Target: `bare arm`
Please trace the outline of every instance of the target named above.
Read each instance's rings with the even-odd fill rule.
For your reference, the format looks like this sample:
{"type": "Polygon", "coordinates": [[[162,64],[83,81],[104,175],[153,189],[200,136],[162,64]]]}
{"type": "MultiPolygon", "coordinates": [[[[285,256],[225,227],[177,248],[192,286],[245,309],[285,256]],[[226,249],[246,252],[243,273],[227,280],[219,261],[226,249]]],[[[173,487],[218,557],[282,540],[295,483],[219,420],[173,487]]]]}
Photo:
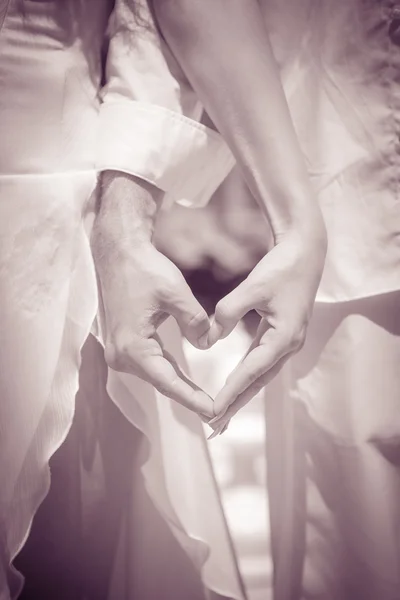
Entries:
{"type": "Polygon", "coordinates": [[[154,10],[163,33],[210,116],[231,147],[253,194],[267,214],[277,240],[289,228],[302,226],[308,232],[312,224],[317,229],[323,227],[318,207],[310,186],[302,155],[292,123],[262,14],[256,0],[153,0],[154,10]]]}
{"type": "Polygon", "coordinates": [[[262,318],[257,334],[249,351],[216,398],[214,406],[218,417],[214,424],[219,432],[234,414],[277,375],[291,355],[302,347],[324,264],[327,244],[325,227],[320,209],[310,184],[300,148],[291,119],[262,14],[256,0],[152,0],[160,28],[211,118],[231,148],[249,188],[267,216],[274,236],[275,245],[239,286],[218,303],[209,336],[209,345],[229,334],[241,318],[251,309],[256,309],[262,318]]]}
{"type": "MultiPolygon", "coordinates": [[[[111,38],[108,51],[100,117],[97,164],[101,179],[99,204],[91,239],[102,304],[102,333],[108,365],[118,371],[136,374],[156,387],[159,391],[209,419],[213,414],[213,401],[184,375],[172,356],[165,351],[158,334],[158,326],[170,315],[177,321],[183,333],[194,345],[201,346],[201,337],[206,336],[210,326],[207,314],[195,298],[178,268],[154,247],[152,240],[154,222],[159,207],[169,194],[175,199],[201,197],[207,191],[199,179],[186,186],[187,164],[192,165],[202,145],[208,148],[206,131],[184,113],[181,101],[190,106],[193,93],[186,87],[178,94],[181,84],[170,72],[158,35],[152,24],[146,0],[140,0],[140,20],[132,13],[133,3],[129,0],[117,0],[110,24],[111,38]]],[[[214,171],[212,156],[209,171],[214,171]]]]}

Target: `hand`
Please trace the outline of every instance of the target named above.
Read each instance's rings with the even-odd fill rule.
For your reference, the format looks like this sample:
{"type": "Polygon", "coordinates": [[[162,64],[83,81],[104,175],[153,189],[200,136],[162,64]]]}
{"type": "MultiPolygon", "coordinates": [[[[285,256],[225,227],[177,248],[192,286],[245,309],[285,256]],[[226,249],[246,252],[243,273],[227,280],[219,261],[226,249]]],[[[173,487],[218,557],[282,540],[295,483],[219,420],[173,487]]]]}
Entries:
{"type": "Polygon", "coordinates": [[[244,282],[218,303],[209,336],[209,345],[214,344],[218,339],[226,337],[249,310],[255,309],[262,317],[253,343],[241,362],[228,378],[224,387],[215,398],[214,407],[216,416],[211,423],[216,433],[224,431],[230,418],[276,376],[290,356],[302,347],[322,272],[326,253],[326,238],[324,228],[315,235],[303,236],[298,233],[289,233],[282,237],[276,245],[257,265],[244,282]]]}
{"type": "Polygon", "coordinates": [[[148,227],[142,227],[137,211],[132,216],[132,206],[143,191],[143,185],[129,181],[129,198],[116,199],[115,194],[121,194],[121,184],[126,192],[126,180],[116,184],[107,190],[112,193],[112,206],[105,203],[95,222],[91,241],[102,300],[105,342],[105,358],[109,367],[115,370],[136,375],[150,383],[160,392],[199,414],[207,421],[214,415],[212,399],[184,375],[175,361],[164,349],[156,330],[170,314],[176,319],[183,333],[191,343],[198,347],[205,346],[210,324],[207,314],[195,298],[178,268],[152,245],[148,227]]]}

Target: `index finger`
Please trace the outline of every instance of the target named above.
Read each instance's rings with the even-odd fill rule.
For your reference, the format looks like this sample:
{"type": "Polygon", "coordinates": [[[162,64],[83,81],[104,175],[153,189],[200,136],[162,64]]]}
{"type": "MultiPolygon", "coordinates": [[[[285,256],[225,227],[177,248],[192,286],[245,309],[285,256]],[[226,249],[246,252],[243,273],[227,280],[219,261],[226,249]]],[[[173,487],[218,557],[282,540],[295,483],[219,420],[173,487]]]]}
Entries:
{"type": "Polygon", "coordinates": [[[276,364],[257,380],[253,383],[232,402],[227,409],[221,416],[214,420],[212,420],[212,427],[215,428],[218,433],[223,433],[223,430],[235,414],[240,410],[266,386],[281,370],[290,357],[290,352],[275,363],[276,364]]]}
{"type": "Polygon", "coordinates": [[[225,385],[215,398],[214,407],[215,413],[218,417],[222,417],[229,407],[236,399],[242,393],[261,377],[269,371],[283,357],[290,352],[290,347],[285,337],[279,334],[277,330],[271,328],[262,336],[259,345],[252,348],[235,370],[229,377],[225,385]]]}
{"type": "Polygon", "coordinates": [[[160,353],[141,357],[137,362],[141,372],[140,376],[156,388],[159,392],[198,414],[211,418],[214,416],[213,400],[198,386],[185,375],[171,355],[164,350],[158,342],[160,353]]]}

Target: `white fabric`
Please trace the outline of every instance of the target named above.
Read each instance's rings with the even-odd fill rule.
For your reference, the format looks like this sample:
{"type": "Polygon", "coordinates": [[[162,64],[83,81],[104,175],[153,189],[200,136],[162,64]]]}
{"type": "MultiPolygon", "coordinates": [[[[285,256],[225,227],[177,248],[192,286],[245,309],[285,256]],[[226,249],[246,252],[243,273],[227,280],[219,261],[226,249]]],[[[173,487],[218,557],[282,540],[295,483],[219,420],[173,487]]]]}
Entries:
{"type": "Polygon", "coordinates": [[[393,16],[393,2],[369,0],[302,0],[259,0],[262,9],[282,78],[291,113],[312,182],[318,195],[328,231],[328,253],[317,301],[332,302],[351,300],[400,289],[399,137],[397,124],[400,112],[400,89],[397,75],[400,64],[398,43],[390,33],[393,16]]]}
{"type": "Polygon", "coordinates": [[[155,185],[166,192],[163,205],[167,207],[175,201],[180,201],[186,205],[196,207],[205,205],[211,196],[233,167],[235,159],[219,134],[199,122],[202,114],[202,106],[175,59],[158,33],[146,1],[137,2],[139,14],[135,21],[127,2],[118,1],[110,22],[109,32],[111,36],[106,67],[107,82],[102,92],[102,104],[100,109],[99,142],[97,161],[97,170],[114,169],[131,173],[155,185]]]}
{"type": "Polygon", "coordinates": [[[267,448],[271,530],[274,565],[274,600],[310,599],[327,600],[397,600],[400,582],[398,533],[400,497],[399,476],[400,403],[399,388],[400,331],[399,327],[400,253],[399,166],[398,118],[400,105],[398,20],[395,3],[385,0],[322,0],[288,1],[261,0],[291,111],[313,184],[317,192],[328,229],[329,247],[325,269],[304,347],[285,367],[281,375],[266,389],[267,409],[267,448]]]}
{"type": "Polygon", "coordinates": [[[396,600],[400,584],[398,530],[400,515],[400,419],[399,400],[400,378],[400,294],[397,292],[342,304],[317,304],[303,350],[287,364],[280,377],[266,389],[268,475],[272,540],[275,573],[274,584],[275,600],[304,599],[352,600],[359,597],[365,600],[396,600]]]}
{"type": "Polygon", "coordinates": [[[102,104],[100,116],[99,147],[97,162],[98,170],[112,169],[127,172],[151,183],[166,192],[163,203],[165,209],[175,201],[181,204],[195,208],[204,206],[233,166],[234,162],[232,155],[217,133],[203,125],[175,112],[150,104],[134,101],[127,103],[119,100],[102,104]]]}
{"type": "MultiPolygon", "coordinates": [[[[48,461],[66,437],[73,417],[80,363],[80,351],[95,319],[98,301],[94,269],[88,238],[93,217],[97,172],[100,66],[100,49],[108,16],[108,3],[93,0],[83,3],[24,2],[24,16],[19,10],[17,0],[10,0],[0,36],[0,393],[0,600],[16,599],[21,587],[21,578],[9,564],[25,541],[33,516],[49,488],[50,478],[48,461]]],[[[244,597],[220,504],[200,420],[131,377],[110,373],[109,394],[131,422],[147,435],[152,452],[142,469],[151,498],[200,572],[205,587],[236,600],[244,597]]],[[[173,148],[169,134],[180,120],[188,132],[185,148],[189,166],[194,167],[190,154],[202,155],[205,179],[207,158],[204,146],[218,146],[216,134],[209,135],[182,116],[180,97],[173,94],[174,104],[160,109],[160,114],[176,109],[178,120],[158,121],[168,139],[160,149],[160,136],[154,137],[154,147],[147,146],[150,173],[153,169],[151,157],[157,153],[157,181],[163,178],[169,189],[184,190],[188,198],[197,198],[203,184],[189,174],[189,184],[179,187],[185,165],[181,148],[173,148]],[[180,174],[173,159],[175,151],[180,158],[180,174]],[[177,176],[167,176],[170,163],[177,176]]],[[[180,354],[178,332],[172,329],[166,336],[180,354]]],[[[129,168],[137,174],[146,162],[137,151],[138,171],[132,163],[129,168]]],[[[210,151],[210,168],[215,168],[216,153],[210,151]]],[[[127,98],[128,112],[140,106],[127,98]]],[[[133,130],[131,143],[141,145],[133,130]]],[[[168,97],[168,78],[162,89],[168,97]]],[[[134,70],[134,62],[124,66],[134,70]]],[[[136,130],[139,120],[132,119],[136,130]]]]}

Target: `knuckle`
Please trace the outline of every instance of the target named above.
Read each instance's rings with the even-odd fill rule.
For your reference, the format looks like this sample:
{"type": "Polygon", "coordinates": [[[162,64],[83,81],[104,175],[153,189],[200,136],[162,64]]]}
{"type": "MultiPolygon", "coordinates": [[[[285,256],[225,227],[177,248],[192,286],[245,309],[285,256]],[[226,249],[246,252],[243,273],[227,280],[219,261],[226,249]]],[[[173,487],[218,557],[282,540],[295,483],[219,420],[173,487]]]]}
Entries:
{"type": "Polygon", "coordinates": [[[272,291],[266,280],[259,280],[258,278],[254,280],[248,278],[248,283],[246,291],[246,294],[250,295],[254,299],[255,303],[261,307],[268,307],[269,304],[272,298],[272,291]]]}
{"type": "Polygon", "coordinates": [[[196,327],[202,324],[208,320],[208,318],[207,314],[204,309],[199,309],[197,313],[193,314],[189,319],[188,324],[189,327],[196,327]]]}
{"type": "Polygon", "coordinates": [[[293,329],[290,338],[290,350],[293,352],[297,352],[301,350],[304,345],[306,337],[306,327],[305,326],[293,329]]]}
{"type": "Polygon", "coordinates": [[[276,351],[281,349],[286,352],[286,351],[290,350],[292,344],[293,332],[292,328],[286,324],[278,324],[271,332],[271,340],[275,340],[274,346],[276,351]]]}
{"type": "Polygon", "coordinates": [[[277,350],[279,349],[281,354],[283,355],[287,353],[294,353],[300,350],[304,346],[306,327],[304,326],[300,327],[294,324],[287,323],[279,325],[275,331],[274,336],[276,336],[277,350]]]}
{"type": "Polygon", "coordinates": [[[169,274],[165,276],[158,286],[157,297],[160,307],[167,309],[171,308],[171,306],[178,306],[182,305],[187,306],[191,299],[191,291],[180,272],[169,274]]]}
{"type": "Polygon", "coordinates": [[[179,271],[178,272],[172,271],[173,272],[167,271],[169,272],[164,273],[157,279],[155,287],[158,298],[163,302],[167,302],[179,292],[180,292],[182,283],[179,271]]]}
{"type": "Polygon", "coordinates": [[[105,346],[104,352],[104,356],[107,366],[114,370],[119,371],[122,367],[122,357],[119,348],[112,342],[107,342],[105,346]]]}
{"type": "Polygon", "coordinates": [[[241,373],[242,377],[245,387],[252,385],[263,373],[263,365],[256,368],[251,368],[244,362],[241,366],[241,373]]]}
{"type": "Polygon", "coordinates": [[[128,370],[132,373],[136,372],[135,363],[134,351],[131,339],[127,340],[126,336],[119,335],[115,335],[113,339],[108,340],[105,345],[104,356],[107,366],[116,371],[124,371],[128,370]]]}
{"type": "Polygon", "coordinates": [[[229,321],[234,317],[235,313],[233,304],[230,299],[222,299],[218,304],[215,312],[218,320],[222,322],[229,321]]]}
{"type": "Polygon", "coordinates": [[[182,286],[186,283],[184,278],[179,268],[173,263],[171,263],[168,268],[163,272],[161,281],[165,289],[171,291],[182,288],[182,286]]]}

